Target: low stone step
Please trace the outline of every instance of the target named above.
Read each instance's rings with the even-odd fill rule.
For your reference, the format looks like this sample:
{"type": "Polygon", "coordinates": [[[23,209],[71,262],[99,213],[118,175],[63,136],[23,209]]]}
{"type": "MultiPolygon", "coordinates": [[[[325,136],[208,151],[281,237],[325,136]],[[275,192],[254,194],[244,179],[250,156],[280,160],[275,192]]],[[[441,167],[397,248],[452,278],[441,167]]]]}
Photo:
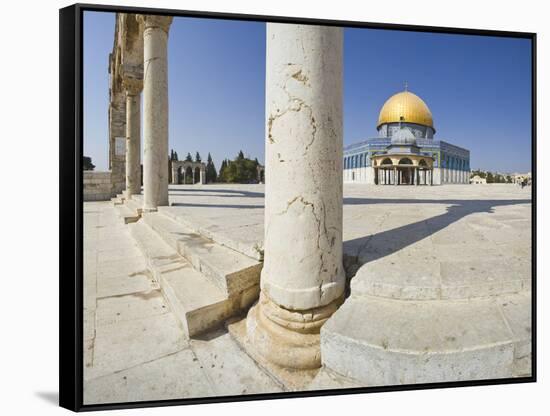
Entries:
{"type": "Polygon", "coordinates": [[[169,206],[159,207],[159,211],[194,232],[200,234],[216,243],[227,247],[258,261],[263,261],[263,215],[259,225],[249,218],[231,218],[231,222],[239,221],[243,223],[240,227],[230,228],[222,227],[218,224],[214,223],[207,219],[201,219],[198,215],[190,219],[176,207],[169,206]]]}
{"type": "Polygon", "coordinates": [[[262,263],[243,254],[224,246],[220,245],[205,237],[192,231],[179,222],[175,221],[160,212],[143,214],[143,220],[169,245],[192,264],[194,268],[207,276],[214,282],[230,297],[252,288],[258,288],[262,263]]]}
{"type": "Polygon", "coordinates": [[[118,213],[119,217],[123,219],[125,224],[133,223],[134,222],[138,221],[140,217],[135,210],[133,210],[129,208],[124,204],[115,204],[115,207],[118,213]]]}
{"type": "Polygon", "coordinates": [[[180,320],[187,335],[191,337],[221,325],[226,320],[239,311],[242,302],[246,303],[245,294],[230,299],[214,284],[205,276],[196,270],[171,247],[164,242],[149,226],[142,221],[130,225],[131,234],[147,260],[149,270],[160,285],[162,292],[173,311],[180,320]]]}
{"type": "Polygon", "coordinates": [[[142,207],[142,202],[134,197],[133,195],[131,199],[126,199],[124,203],[130,209],[136,213],[136,214],[141,215],[142,207]]]}
{"type": "Polygon", "coordinates": [[[116,197],[111,198],[111,202],[112,201],[114,205],[120,205],[124,203],[124,198],[125,200],[123,193],[121,193],[115,196],[116,197]]]}
{"type": "Polygon", "coordinates": [[[330,370],[369,386],[490,379],[516,376],[530,366],[530,336],[529,294],[520,294],[461,300],[400,300],[371,296],[355,296],[351,295],[321,329],[321,351],[322,363],[330,370]]]}

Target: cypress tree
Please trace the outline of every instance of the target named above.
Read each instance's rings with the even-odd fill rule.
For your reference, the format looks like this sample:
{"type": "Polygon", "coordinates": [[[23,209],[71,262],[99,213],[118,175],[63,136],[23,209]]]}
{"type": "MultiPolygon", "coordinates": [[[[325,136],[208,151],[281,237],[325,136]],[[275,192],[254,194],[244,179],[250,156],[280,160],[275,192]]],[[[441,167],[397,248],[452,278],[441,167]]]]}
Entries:
{"type": "Polygon", "coordinates": [[[217,172],[210,153],[208,153],[207,163],[206,170],[206,183],[215,182],[217,178],[217,172]]]}

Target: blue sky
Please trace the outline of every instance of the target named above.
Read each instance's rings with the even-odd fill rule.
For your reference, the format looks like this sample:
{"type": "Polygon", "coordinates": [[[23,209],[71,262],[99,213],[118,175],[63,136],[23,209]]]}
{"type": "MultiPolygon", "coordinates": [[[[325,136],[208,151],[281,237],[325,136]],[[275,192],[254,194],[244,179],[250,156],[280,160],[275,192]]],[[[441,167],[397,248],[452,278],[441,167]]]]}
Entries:
{"type": "MultiPolygon", "coordinates": [[[[437,138],[471,150],[471,167],[508,172],[531,171],[531,56],[530,41],[523,39],[421,33],[353,28],[344,31],[344,146],[376,135],[376,124],[380,108],[388,97],[403,89],[404,81],[408,82],[409,90],[423,98],[433,112],[437,138]]],[[[177,151],[181,160],[189,151],[193,156],[197,150],[205,160],[210,151],[218,169],[223,158],[234,158],[239,150],[264,162],[264,133],[265,23],[177,17],[170,28],[168,49],[169,73],[169,147],[177,151]]],[[[92,158],[97,170],[108,170],[108,56],[113,44],[115,14],[100,12],[85,12],[84,25],[84,153],[92,158]]]]}

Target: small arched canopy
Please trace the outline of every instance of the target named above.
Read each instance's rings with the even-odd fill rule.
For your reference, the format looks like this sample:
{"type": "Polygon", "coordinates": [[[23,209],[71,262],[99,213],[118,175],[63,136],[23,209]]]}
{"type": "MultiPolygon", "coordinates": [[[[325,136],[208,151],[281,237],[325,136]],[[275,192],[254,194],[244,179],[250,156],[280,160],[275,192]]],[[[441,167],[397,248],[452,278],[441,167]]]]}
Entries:
{"type": "Polygon", "coordinates": [[[412,159],[406,158],[402,158],[401,160],[400,158],[399,165],[411,165],[414,163],[410,160],[412,159]]]}
{"type": "Polygon", "coordinates": [[[386,158],[382,161],[381,165],[393,165],[392,160],[390,158],[386,158]]]}

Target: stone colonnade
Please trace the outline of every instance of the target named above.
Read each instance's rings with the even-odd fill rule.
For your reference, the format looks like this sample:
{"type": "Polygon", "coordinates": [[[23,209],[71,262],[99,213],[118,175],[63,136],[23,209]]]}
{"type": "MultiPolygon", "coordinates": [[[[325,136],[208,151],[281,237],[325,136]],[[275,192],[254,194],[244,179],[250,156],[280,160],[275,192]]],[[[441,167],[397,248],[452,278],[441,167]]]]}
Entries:
{"type": "Polygon", "coordinates": [[[395,166],[388,166],[374,167],[375,174],[374,183],[378,185],[433,185],[433,171],[431,168],[415,166],[411,167],[395,166]],[[408,172],[406,177],[403,172],[408,172]]]}
{"type": "Polygon", "coordinates": [[[117,14],[115,33],[115,43],[110,58],[109,72],[111,77],[109,121],[111,169],[115,177],[122,176],[117,173],[123,169],[125,180],[122,189],[117,185],[115,193],[125,190],[125,198],[130,199],[141,192],[141,137],[141,94],[143,90],[143,133],[144,137],[143,160],[143,211],[155,211],[158,206],[168,205],[168,103],[167,48],[168,32],[173,18],[168,16],[124,14],[117,14]]]}
{"type": "Polygon", "coordinates": [[[280,366],[299,369],[320,367],[320,327],[336,310],[343,300],[345,281],[342,259],[342,211],[343,196],[342,166],[343,144],[342,109],[342,59],[343,37],[342,28],[267,23],[266,88],[266,163],[264,265],[261,276],[261,290],[259,302],[250,310],[247,319],[247,336],[257,354],[280,366]]]}
{"type": "Polygon", "coordinates": [[[440,168],[441,172],[441,183],[450,184],[469,184],[470,171],[465,170],[461,170],[446,168],[440,168]]]}
{"type": "Polygon", "coordinates": [[[179,176],[180,169],[183,177],[183,183],[186,184],[186,175],[187,169],[191,169],[192,175],[192,182],[193,184],[197,183],[204,184],[206,183],[206,165],[201,162],[179,161],[171,161],[172,177],[172,184],[178,184],[180,175],[179,176]],[[199,171],[199,177],[197,182],[196,173],[197,168],[199,171]]]}

